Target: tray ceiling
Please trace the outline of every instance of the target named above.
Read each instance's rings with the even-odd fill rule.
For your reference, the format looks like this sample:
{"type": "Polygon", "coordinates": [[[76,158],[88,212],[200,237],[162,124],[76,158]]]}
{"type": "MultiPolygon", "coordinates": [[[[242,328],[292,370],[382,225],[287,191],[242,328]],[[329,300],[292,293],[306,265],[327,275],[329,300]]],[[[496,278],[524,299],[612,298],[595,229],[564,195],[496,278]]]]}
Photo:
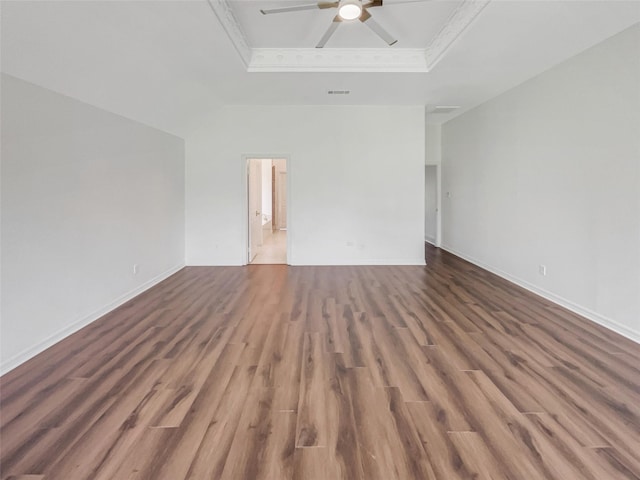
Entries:
{"type": "MultiPolygon", "coordinates": [[[[247,73],[247,67],[207,0],[81,1],[0,1],[1,13],[2,72],[110,111],[186,138],[218,109],[230,105],[428,105],[427,122],[441,123],[529,79],[640,21],[640,1],[568,1],[492,0],[448,47],[429,52],[445,52],[429,73],[393,73],[362,70],[355,72],[247,73]],[[449,113],[433,113],[434,105],[456,105],[461,107],[449,113]],[[327,94],[336,90],[350,90],[350,95],[327,94]]],[[[292,44],[247,44],[247,52],[260,48],[284,49],[307,48],[293,37],[292,44]]],[[[398,53],[408,37],[398,35],[399,43],[379,50],[398,53]]],[[[356,56],[370,52],[365,49],[352,47],[356,56]]],[[[328,44],[324,51],[341,50],[328,44]]],[[[247,42],[258,42],[247,33],[247,42]]],[[[407,49],[421,50],[411,43],[407,49]]],[[[270,0],[264,0],[265,6],[275,4],[270,0]]],[[[281,62],[275,66],[285,70],[281,62]]]]}
{"type": "Polygon", "coordinates": [[[393,4],[393,0],[384,3],[382,7],[370,8],[377,22],[384,26],[399,42],[390,47],[360,22],[346,22],[340,26],[325,48],[313,48],[330,24],[335,14],[335,9],[298,11],[271,15],[261,15],[260,8],[275,8],[287,5],[310,3],[306,0],[267,1],[207,0],[221,23],[249,72],[427,72],[431,70],[457,38],[468,28],[489,2],[484,0],[426,1],[393,4]]]}

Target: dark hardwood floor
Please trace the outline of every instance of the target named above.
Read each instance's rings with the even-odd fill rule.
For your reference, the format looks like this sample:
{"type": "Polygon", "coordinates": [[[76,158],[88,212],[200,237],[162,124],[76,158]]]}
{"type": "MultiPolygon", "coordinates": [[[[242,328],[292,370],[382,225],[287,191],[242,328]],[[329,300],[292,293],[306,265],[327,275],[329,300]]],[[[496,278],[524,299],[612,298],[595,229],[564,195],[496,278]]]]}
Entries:
{"type": "Polygon", "coordinates": [[[179,480],[183,479],[354,480],[430,479],[595,480],[640,479],[640,346],[447,253],[428,247],[428,267],[294,267],[265,265],[244,267],[188,267],[1,378],[1,479],[179,480]]]}

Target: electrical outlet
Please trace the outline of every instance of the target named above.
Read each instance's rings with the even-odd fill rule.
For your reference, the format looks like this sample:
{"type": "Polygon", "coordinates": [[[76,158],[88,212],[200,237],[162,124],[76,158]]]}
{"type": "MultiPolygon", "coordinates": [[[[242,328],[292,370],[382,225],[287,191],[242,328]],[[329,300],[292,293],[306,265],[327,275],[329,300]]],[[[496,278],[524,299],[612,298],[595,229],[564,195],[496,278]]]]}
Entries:
{"type": "Polygon", "coordinates": [[[544,265],[539,265],[539,274],[543,276],[546,276],[547,272],[547,267],[544,265]]]}
{"type": "Polygon", "coordinates": [[[138,264],[134,264],[133,267],[133,274],[136,275],[138,274],[139,268],[138,264]]]}

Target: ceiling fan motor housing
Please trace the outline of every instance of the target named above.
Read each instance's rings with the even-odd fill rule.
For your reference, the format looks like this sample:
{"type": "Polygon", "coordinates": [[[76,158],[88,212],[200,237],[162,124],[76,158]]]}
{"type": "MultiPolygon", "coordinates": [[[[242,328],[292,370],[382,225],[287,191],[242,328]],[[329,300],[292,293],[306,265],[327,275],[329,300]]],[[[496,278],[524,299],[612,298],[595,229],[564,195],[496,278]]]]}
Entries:
{"type": "Polygon", "coordinates": [[[341,19],[346,21],[350,21],[358,19],[362,15],[363,9],[362,4],[360,0],[341,0],[338,7],[338,15],[341,19]]]}

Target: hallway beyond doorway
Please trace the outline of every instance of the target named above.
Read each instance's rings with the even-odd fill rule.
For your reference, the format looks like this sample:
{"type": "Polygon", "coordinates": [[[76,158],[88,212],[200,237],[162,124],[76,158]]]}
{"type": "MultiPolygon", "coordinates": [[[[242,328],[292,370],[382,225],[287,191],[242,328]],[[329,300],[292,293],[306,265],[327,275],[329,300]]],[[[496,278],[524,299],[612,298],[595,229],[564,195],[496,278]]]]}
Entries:
{"type": "Polygon", "coordinates": [[[253,260],[249,264],[287,264],[286,251],[286,230],[277,230],[273,232],[269,230],[263,230],[263,243],[257,249],[257,253],[253,260]]]}
{"type": "Polygon", "coordinates": [[[288,161],[287,157],[271,158],[246,158],[247,176],[247,264],[287,264],[287,242],[288,218],[287,212],[288,194],[287,165],[288,161]]]}

